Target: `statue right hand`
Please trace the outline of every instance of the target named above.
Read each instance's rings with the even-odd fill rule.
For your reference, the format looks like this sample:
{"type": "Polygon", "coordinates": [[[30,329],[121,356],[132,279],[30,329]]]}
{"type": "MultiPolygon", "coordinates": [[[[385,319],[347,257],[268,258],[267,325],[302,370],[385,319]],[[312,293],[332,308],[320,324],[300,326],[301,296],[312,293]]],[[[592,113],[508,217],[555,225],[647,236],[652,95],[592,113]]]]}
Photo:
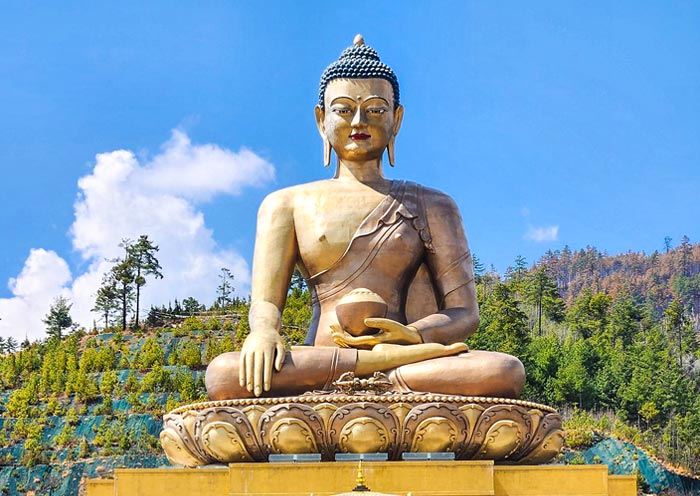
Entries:
{"type": "Polygon", "coordinates": [[[264,391],[270,391],[273,366],[276,371],[280,372],[285,356],[285,347],[283,339],[275,329],[269,330],[257,330],[248,335],[242,347],[239,366],[239,385],[258,396],[264,391]]]}

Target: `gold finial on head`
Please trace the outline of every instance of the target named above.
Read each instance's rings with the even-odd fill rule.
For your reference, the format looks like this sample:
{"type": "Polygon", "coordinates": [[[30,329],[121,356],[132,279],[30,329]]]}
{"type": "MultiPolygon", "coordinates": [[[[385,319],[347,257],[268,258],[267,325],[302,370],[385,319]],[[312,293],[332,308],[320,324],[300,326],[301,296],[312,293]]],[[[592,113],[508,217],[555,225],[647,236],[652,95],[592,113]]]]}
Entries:
{"type": "Polygon", "coordinates": [[[354,38],[353,43],[355,45],[363,45],[365,44],[363,36],[361,34],[357,34],[354,38]]]}

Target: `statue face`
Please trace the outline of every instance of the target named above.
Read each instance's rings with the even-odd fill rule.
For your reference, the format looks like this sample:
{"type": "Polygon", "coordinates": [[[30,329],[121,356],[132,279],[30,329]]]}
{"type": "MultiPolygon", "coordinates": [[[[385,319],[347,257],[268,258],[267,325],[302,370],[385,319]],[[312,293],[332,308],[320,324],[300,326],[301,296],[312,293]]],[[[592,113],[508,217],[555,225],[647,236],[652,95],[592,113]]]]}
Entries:
{"type": "Polygon", "coordinates": [[[403,109],[400,105],[395,111],[393,107],[393,88],[387,80],[378,79],[337,79],[330,82],[325,91],[325,111],[319,107],[316,108],[317,123],[322,136],[326,137],[340,159],[355,160],[368,160],[381,158],[383,153],[391,139],[395,136],[399,128],[403,109]]]}

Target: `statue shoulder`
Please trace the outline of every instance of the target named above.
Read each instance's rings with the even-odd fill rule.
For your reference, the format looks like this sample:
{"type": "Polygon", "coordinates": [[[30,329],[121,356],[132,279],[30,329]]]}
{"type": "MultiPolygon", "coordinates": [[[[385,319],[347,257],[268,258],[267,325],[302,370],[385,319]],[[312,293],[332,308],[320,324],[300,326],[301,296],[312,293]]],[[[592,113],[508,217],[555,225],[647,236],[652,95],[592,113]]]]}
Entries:
{"type": "Polygon", "coordinates": [[[260,211],[269,211],[282,214],[287,213],[292,214],[294,210],[298,200],[302,200],[307,199],[309,195],[312,195],[322,190],[327,180],[313,182],[290,186],[270,193],[264,199],[260,207],[260,211]]]}
{"type": "Polygon", "coordinates": [[[453,198],[447,194],[439,190],[416,183],[416,187],[424,208],[427,215],[431,216],[436,215],[445,215],[443,214],[455,215],[461,219],[458,207],[453,198]]]}

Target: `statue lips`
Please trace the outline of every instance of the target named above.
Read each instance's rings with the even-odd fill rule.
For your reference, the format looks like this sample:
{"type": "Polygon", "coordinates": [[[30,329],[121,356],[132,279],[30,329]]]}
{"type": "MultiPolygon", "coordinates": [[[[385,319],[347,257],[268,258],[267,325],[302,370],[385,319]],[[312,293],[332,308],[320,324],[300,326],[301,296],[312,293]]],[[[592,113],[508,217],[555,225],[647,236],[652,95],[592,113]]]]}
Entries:
{"type": "Polygon", "coordinates": [[[354,133],[349,137],[353,140],[366,140],[370,138],[372,136],[371,135],[363,133],[354,133]]]}

